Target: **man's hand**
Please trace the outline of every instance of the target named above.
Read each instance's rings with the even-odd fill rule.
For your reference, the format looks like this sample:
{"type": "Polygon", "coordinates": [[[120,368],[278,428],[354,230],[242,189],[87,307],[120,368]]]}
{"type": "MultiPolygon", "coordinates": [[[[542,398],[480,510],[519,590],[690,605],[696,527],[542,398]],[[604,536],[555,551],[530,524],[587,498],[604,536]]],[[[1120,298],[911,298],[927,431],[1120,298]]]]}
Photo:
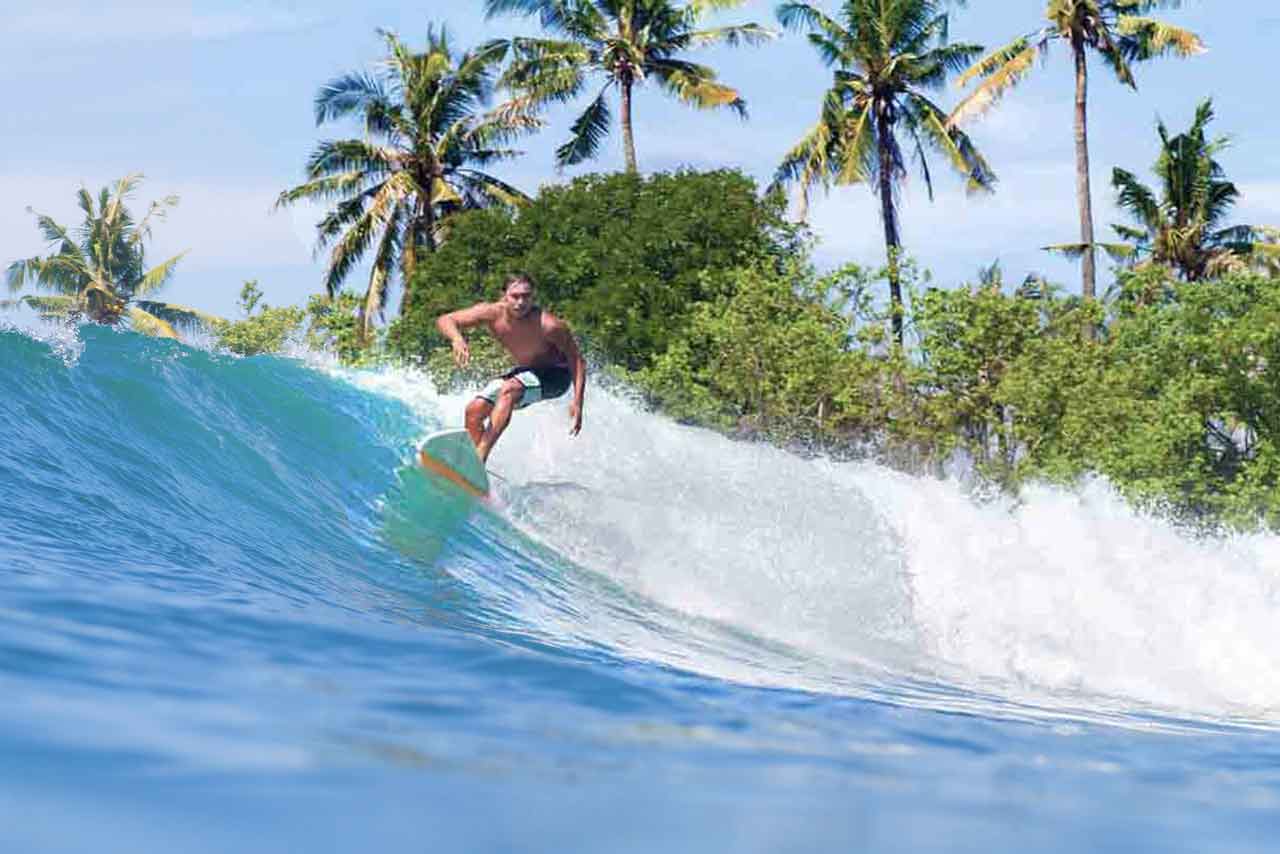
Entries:
{"type": "Polygon", "coordinates": [[[570,434],[572,436],[576,436],[580,433],[582,426],[582,406],[579,401],[575,401],[570,404],[569,412],[572,423],[570,434]]]}
{"type": "Polygon", "coordinates": [[[459,368],[466,368],[469,363],[470,356],[468,343],[460,336],[452,340],[452,348],[454,360],[456,364],[459,368]]]}

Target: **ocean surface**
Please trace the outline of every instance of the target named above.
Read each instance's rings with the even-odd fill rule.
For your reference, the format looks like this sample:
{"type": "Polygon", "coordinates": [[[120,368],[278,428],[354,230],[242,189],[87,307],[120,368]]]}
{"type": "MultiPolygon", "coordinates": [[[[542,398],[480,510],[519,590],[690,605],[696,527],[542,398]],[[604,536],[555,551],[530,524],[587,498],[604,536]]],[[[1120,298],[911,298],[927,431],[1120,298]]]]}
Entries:
{"type": "Polygon", "coordinates": [[[98,327],[56,328],[31,323],[0,326],[0,844],[3,852],[674,851],[1276,851],[1280,840],[1280,538],[1195,539],[1125,506],[1103,482],[1029,491],[1017,501],[977,501],[959,483],[910,478],[875,465],[811,460],[674,424],[597,385],[588,391],[584,434],[571,440],[563,401],[519,413],[490,462],[500,478],[492,505],[474,503],[430,479],[413,464],[415,442],[432,430],[458,424],[466,401],[406,372],[348,372],[317,358],[238,358],[98,327]]]}

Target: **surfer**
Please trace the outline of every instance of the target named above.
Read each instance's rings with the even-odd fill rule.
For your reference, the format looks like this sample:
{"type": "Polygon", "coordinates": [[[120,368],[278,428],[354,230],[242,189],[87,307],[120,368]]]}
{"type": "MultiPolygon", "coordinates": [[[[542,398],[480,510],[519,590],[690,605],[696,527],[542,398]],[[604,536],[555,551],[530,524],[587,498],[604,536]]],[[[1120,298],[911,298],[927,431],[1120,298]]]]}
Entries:
{"type": "Polygon", "coordinates": [[[572,333],[563,321],[535,304],[533,283],[527,275],[515,274],[506,279],[501,300],[493,303],[482,303],[442,315],[436,321],[437,328],[452,344],[454,358],[459,367],[466,367],[470,358],[469,348],[461,330],[484,325],[512,356],[515,366],[488,384],[466,408],[466,428],[482,461],[486,461],[495,444],[507,427],[513,411],[540,401],[561,397],[573,385],[574,397],[569,409],[572,436],[581,431],[586,366],[572,333]]]}

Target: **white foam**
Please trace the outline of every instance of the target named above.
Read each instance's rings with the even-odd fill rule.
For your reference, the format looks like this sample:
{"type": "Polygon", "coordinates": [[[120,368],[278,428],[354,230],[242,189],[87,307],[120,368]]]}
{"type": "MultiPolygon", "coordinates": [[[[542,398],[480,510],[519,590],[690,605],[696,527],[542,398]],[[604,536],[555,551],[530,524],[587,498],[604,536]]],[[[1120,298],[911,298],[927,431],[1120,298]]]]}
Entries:
{"type": "Polygon", "coordinates": [[[68,367],[74,366],[84,351],[84,344],[79,335],[78,325],[68,321],[46,318],[25,305],[19,305],[0,312],[0,331],[10,330],[46,344],[61,361],[68,367]]]}
{"type": "MultiPolygon", "coordinates": [[[[1280,619],[1280,537],[1263,535],[1197,540],[1128,507],[1105,482],[1095,480],[1074,491],[1037,487],[1014,502],[975,503],[956,482],[910,477],[875,465],[806,460],[764,445],[736,442],[647,413],[622,396],[590,387],[582,436],[570,439],[564,401],[518,413],[490,462],[503,477],[511,521],[571,560],[675,612],[787,647],[824,673],[886,671],[906,679],[931,678],[1033,704],[1166,710],[1197,715],[1280,720],[1280,658],[1274,655],[1280,619]]],[[[671,630],[626,624],[598,602],[553,615],[546,604],[528,608],[526,618],[590,641],[731,678],[746,678],[753,665],[772,667],[767,653],[732,668],[697,651],[671,649],[671,630]]],[[[468,395],[439,396],[423,376],[384,371],[347,375],[364,388],[401,399],[421,413],[425,428],[459,423],[468,395]]],[[[787,675],[756,676],[757,680],[787,682],[787,675]]],[[[801,687],[815,687],[810,671],[801,687]]]]}

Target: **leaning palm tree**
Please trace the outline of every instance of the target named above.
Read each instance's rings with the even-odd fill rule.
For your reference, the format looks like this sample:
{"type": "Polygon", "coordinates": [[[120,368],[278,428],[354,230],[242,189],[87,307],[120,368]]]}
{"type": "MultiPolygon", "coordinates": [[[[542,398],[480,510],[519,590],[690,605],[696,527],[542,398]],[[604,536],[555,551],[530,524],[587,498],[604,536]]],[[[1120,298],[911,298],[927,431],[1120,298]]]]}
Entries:
{"type": "Polygon", "coordinates": [[[845,0],[837,20],[807,2],[786,2],[777,7],[778,20],[787,28],[805,31],[825,64],[833,69],[833,81],[824,98],[818,122],[785,156],[775,175],[774,186],[799,185],[803,219],[811,188],[867,182],[878,192],[888,263],[893,333],[900,347],[903,342],[903,305],[898,263],[901,242],[897,194],[907,175],[908,152],[915,158],[931,200],[934,189],[926,152],[939,151],[956,171],[965,177],[969,192],[992,190],[996,175],[965,133],[946,124],[947,113],[925,94],[943,87],[949,74],[959,71],[983,50],[976,44],[947,44],[948,16],[937,0],[845,0]]]}
{"type": "Polygon", "coordinates": [[[80,318],[113,325],[124,318],[134,330],[150,335],[177,338],[176,328],[216,327],[222,320],[186,306],[146,299],[168,284],[185,251],[148,270],[145,255],[145,243],[151,236],[152,224],[178,203],[176,195],[152,203],[143,219],[135,221],[126,204],[144,177],[136,174],[121,178],[114,187],[103,187],[96,198],[83,186],[76,195],[83,217],[81,225],[72,231],[49,216],[36,213],[37,226],[50,245],[51,254],[14,261],[7,270],[9,292],[16,294],[30,286],[52,293],[27,294],[18,299],[5,301],[5,305],[24,303],[46,316],[80,318]]]}
{"type": "Polygon", "coordinates": [[[1082,257],[1082,294],[1092,300],[1096,291],[1096,262],[1090,186],[1087,129],[1088,50],[1096,51],[1121,83],[1137,89],[1130,63],[1146,60],[1171,53],[1185,57],[1204,51],[1202,43],[1197,35],[1146,16],[1153,9],[1180,6],[1180,0],[1049,0],[1045,12],[1046,24],[1034,32],[1018,38],[975,63],[957,81],[962,87],[977,77],[983,80],[954,111],[950,120],[953,125],[985,111],[1029,73],[1037,56],[1044,56],[1056,40],[1069,45],[1075,69],[1075,109],[1076,185],[1080,224],[1080,242],[1046,248],[1082,257]]]}
{"type": "Polygon", "coordinates": [[[1112,255],[1141,265],[1154,264],[1171,268],[1188,282],[1248,267],[1260,237],[1254,226],[1223,224],[1240,195],[1214,156],[1229,144],[1227,138],[1208,139],[1205,129],[1214,116],[1210,99],[1199,104],[1192,125],[1186,132],[1171,136],[1163,122],[1157,124],[1162,149],[1154,165],[1158,190],[1147,187],[1132,173],[1116,167],[1112,180],[1120,208],[1128,213],[1136,225],[1112,226],[1125,243],[1103,245],[1112,255]]]}
{"type": "Polygon", "coordinates": [[[516,94],[516,101],[534,106],[572,100],[586,91],[591,78],[601,84],[597,94],[571,126],[571,139],[556,150],[556,163],[561,168],[594,158],[613,124],[607,96],[615,88],[619,93],[624,154],[627,172],[638,172],[633,126],[633,96],[635,88],[651,79],[677,99],[698,109],[730,108],[745,116],[745,103],[737,90],[718,82],[714,69],[679,58],[691,49],[722,43],[732,46],[762,43],[776,34],[755,23],[713,28],[703,27],[708,12],[741,6],[744,0],[694,0],[681,6],[667,0],[484,0],[487,16],[510,13],[538,16],[542,25],[556,38],[516,38],[497,42],[510,50],[513,59],[503,80],[516,94]]]}
{"type": "Polygon", "coordinates": [[[504,50],[492,45],[455,55],[446,29],[430,27],[423,51],[410,50],[393,32],[381,31],[388,54],[371,72],[346,73],[323,85],[315,99],[316,125],[354,115],[362,119],[365,138],[322,141],[307,163],[307,181],[280,194],[276,206],[287,206],[306,199],[333,202],[335,207],[317,224],[317,253],[332,246],[323,284],[331,297],[337,294],[349,273],[376,242],[371,272],[360,310],[360,332],[367,339],[376,316],[384,312],[390,285],[398,273],[404,286],[402,313],[412,297],[412,276],[421,252],[433,252],[441,241],[448,217],[461,210],[496,205],[514,207],[527,200],[523,193],[482,168],[521,153],[506,147],[516,137],[540,126],[536,117],[509,105],[482,112],[491,97],[504,50]]]}

